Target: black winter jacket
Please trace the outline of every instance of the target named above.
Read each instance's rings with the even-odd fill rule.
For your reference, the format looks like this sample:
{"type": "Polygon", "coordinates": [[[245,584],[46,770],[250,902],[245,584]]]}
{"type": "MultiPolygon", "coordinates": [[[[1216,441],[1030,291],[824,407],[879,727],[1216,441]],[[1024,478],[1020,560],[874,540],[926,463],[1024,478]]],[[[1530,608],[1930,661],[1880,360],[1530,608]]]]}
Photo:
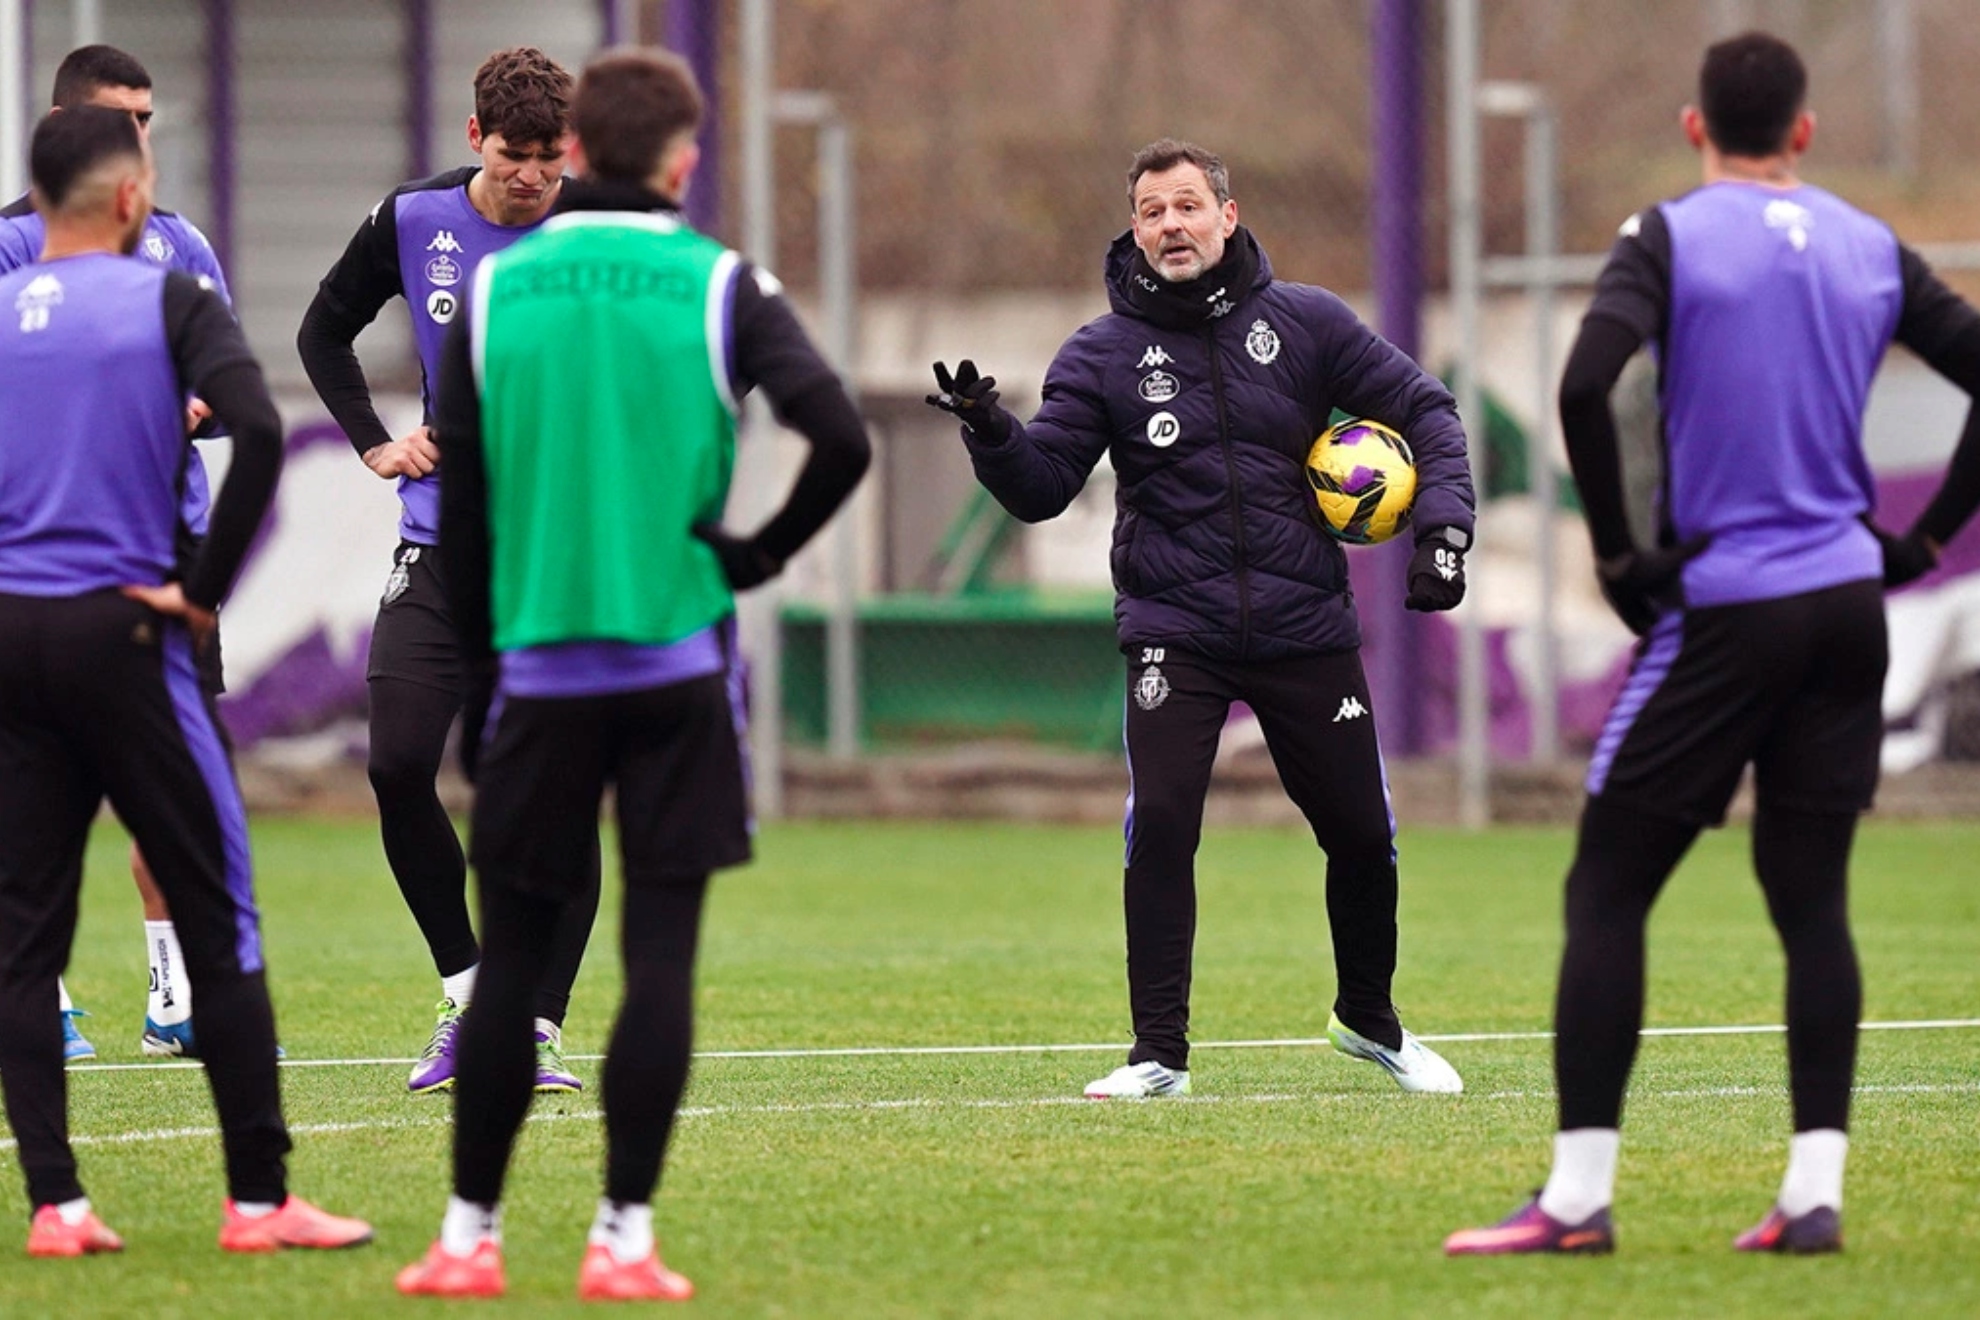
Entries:
{"type": "Polygon", "coordinates": [[[1129,655],[1157,646],[1223,660],[1264,660],[1356,649],[1360,639],[1342,546],[1321,531],[1303,461],[1335,409],[1387,423],[1406,436],[1416,457],[1419,483],[1412,524],[1418,537],[1447,526],[1471,532],[1474,502],[1463,431],[1450,392],[1324,289],[1276,280],[1249,230],[1237,229],[1224,263],[1192,284],[1203,287],[1202,311],[1177,313],[1176,286],[1161,288],[1127,232],[1112,243],[1105,270],[1113,311],[1081,328],[1062,346],[1047,375],[1040,412],[993,445],[963,431],[977,477],[1012,515],[1029,523],[1052,518],[1069,505],[1104,452],[1118,474],[1112,561],[1119,643],[1129,655]]]}

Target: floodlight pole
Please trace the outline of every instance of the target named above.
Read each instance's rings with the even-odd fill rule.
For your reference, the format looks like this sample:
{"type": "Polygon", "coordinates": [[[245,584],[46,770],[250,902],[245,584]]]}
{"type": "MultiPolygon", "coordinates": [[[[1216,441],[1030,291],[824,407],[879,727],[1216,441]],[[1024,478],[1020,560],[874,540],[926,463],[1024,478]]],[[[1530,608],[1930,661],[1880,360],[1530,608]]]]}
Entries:
{"type": "MultiPolygon", "coordinates": [[[[855,348],[855,264],[851,134],[832,97],[821,92],[779,92],[772,105],[776,122],[810,126],[816,132],[821,313],[823,348],[851,392],[850,366],[855,348]]],[[[832,595],[826,631],[828,750],[834,758],[849,759],[859,754],[862,704],[858,660],[857,600],[859,580],[857,530],[851,500],[837,513],[831,528],[832,595]]]]}
{"type": "MultiPolygon", "coordinates": [[[[1455,324],[1456,350],[1453,385],[1460,416],[1472,430],[1469,458],[1482,515],[1484,431],[1477,363],[1480,353],[1480,294],[1482,279],[1481,178],[1477,95],[1479,52],[1478,0],[1446,0],[1448,161],[1450,200],[1449,251],[1452,313],[1455,324]]],[[[1458,708],[1458,817],[1464,828],[1481,829],[1490,821],[1485,637],[1476,604],[1460,612],[1458,708]]]]}
{"type": "Polygon", "coordinates": [[[1525,211],[1529,301],[1535,321],[1535,414],[1527,438],[1527,464],[1531,495],[1535,503],[1539,609],[1536,624],[1535,689],[1532,702],[1531,758],[1548,763],[1560,757],[1557,603],[1558,589],[1555,543],[1558,494],[1553,462],[1555,267],[1558,244],[1557,134],[1555,113],[1545,89],[1535,83],[1491,81],[1479,86],[1477,104],[1482,115],[1522,119],[1525,126],[1525,211]]]}
{"type": "MultiPolygon", "coordinates": [[[[768,269],[774,257],[775,232],[772,117],[774,93],[774,0],[740,0],[743,250],[748,257],[768,269]]],[[[780,592],[774,579],[738,600],[738,619],[749,664],[751,777],[755,810],[760,817],[773,820],[783,815],[783,724],[780,592]]],[[[745,443],[737,468],[752,475],[737,482],[734,515],[753,528],[768,514],[762,492],[775,488],[774,430],[767,405],[759,394],[752,396],[745,413],[745,443]]]]}
{"type": "Polygon", "coordinates": [[[25,190],[22,163],[26,156],[27,83],[28,75],[24,37],[23,0],[0,0],[0,196],[11,200],[25,190]]]}

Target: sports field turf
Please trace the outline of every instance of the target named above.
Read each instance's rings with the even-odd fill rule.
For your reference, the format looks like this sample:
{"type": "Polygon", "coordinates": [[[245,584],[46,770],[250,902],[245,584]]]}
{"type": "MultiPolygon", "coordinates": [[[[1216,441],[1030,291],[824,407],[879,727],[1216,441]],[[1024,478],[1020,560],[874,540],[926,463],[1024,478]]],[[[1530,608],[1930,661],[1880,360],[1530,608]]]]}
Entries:
{"type": "MultiPolygon", "coordinates": [[[[1126,1047],[1116,832],[1099,828],[852,824],[783,824],[765,834],[757,865],[719,880],[703,943],[700,1051],[879,1049],[882,1053],[699,1059],[656,1216],[666,1257],[702,1290],[690,1313],[718,1316],[1769,1316],[1980,1316],[1980,1026],[1865,1032],[1841,1258],[1742,1258],[1728,1248],[1776,1191],[1787,1137],[1779,1035],[1662,1035],[1644,1042],[1625,1130],[1614,1258],[1451,1260],[1438,1253],[1446,1231],[1499,1218],[1544,1177],[1553,1114],[1547,1029],[1558,944],[1566,830],[1404,833],[1402,1009],[1423,1035],[1501,1034],[1439,1045],[1467,1079],[1463,1097],[1404,1097],[1379,1070],[1311,1045],[1210,1048],[1210,1043],[1319,1037],[1332,989],[1317,853],[1294,831],[1211,832],[1202,852],[1192,1100],[1103,1106],[1076,1098],[1126,1047]],[[1112,1048],[890,1054],[884,1048],[1051,1045],[1112,1048]]],[[[600,1163],[595,1094],[538,1106],[519,1153],[506,1210],[511,1297],[504,1303],[412,1303],[392,1293],[392,1273],[427,1247],[446,1194],[449,1101],[406,1096],[404,1073],[430,1027],[435,980],[383,864],[371,821],[260,821],[257,853],[300,1194],[376,1223],[379,1242],[351,1254],[226,1258],[214,1246],[222,1189],[209,1098],[197,1068],[139,1063],[144,977],[136,907],[114,827],[98,829],[71,983],[106,1067],[70,1074],[85,1185],[130,1248],[121,1257],[41,1262],[0,1241],[0,1315],[245,1317],[591,1313],[570,1298],[600,1163]]],[[[1855,868],[1854,903],[1870,1023],[1980,1018],[1980,826],[1888,824],[1866,828],[1855,868]]],[[[1659,1028],[1779,1023],[1780,962],[1737,830],[1706,837],[1673,882],[1652,926],[1650,1024],[1659,1028]]],[[[600,1049],[616,982],[610,896],[571,1014],[567,1045],[580,1056],[600,1049]]],[[[0,1185],[0,1220],[24,1236],[25,1208],[10,1142],[0,1185]]]]}

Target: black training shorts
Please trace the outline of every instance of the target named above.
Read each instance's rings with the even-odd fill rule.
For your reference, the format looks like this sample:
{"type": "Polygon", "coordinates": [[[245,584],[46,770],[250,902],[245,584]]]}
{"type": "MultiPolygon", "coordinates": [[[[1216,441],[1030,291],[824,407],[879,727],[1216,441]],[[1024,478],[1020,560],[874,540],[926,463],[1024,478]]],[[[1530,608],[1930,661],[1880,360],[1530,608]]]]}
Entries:
{"type": "Polygon", "coordinates": [[[1882,586],[1869,580],[1784,598],[1667,612],[1639,645],[1630,673],[1606,720],[1587,774],[1588,793],[1609,803],[1702,825],[1720,824],[1746,765],[1752,764],[1760,804],[1823,813],[1857,813],[1871,806],[1878,777],[1882,734],[1881,698],[1888,653],[1882,586]]]}
{"type": "Polygon", "coordinates": [[[458,694],[464,689],[458,639],[447,608],[444,582],[439,569],[437,547],[401,541],[382,594],[368,653],[367,680],[398,679],[458,694]]]}
{"type": "Polygon", "coordinates": [[[615,784],[624,873],[629,887],[702,876],[750,859],[751,832],[738,686],[731,671],[652,688],[595,696],[560,698],[500,697],[492,713],[478,772],[471,830],[471,859],[484,884],[501,884],[551,897],[569,897],[593,881],[599,812],[605,785],[615,784]]]}

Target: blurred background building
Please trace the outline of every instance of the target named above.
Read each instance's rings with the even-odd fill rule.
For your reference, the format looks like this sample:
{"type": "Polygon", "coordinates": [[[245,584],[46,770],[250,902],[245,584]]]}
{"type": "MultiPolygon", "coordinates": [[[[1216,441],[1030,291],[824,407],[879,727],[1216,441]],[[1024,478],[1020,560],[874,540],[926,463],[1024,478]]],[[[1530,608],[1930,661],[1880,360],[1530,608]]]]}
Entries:
{"type": "MultiPolygon", "coordinates": [[[[1463,264],[1453,240],[1451,61],[1466,3],[1420,0],[311,0],[0,0],[0,80],[9,184],[22,185],[22,140],[46,105],[54,67],[73,45],[101,40],[136,53],[155,78],[161,201],[205,228],[228,268],[238,312],[280,395],[293,435],[276,523],[228,610],[229,720],[270,758],[341,758],[362,735],[362,652],[394,539],[395,500],[354,458],[304,382],[293,336],[315,287],[369,209],[399,182],[466,162],[472,70],[496,48],[536,44],[575,70],[601,44],[665,40],[687,49],[712,90],[709,156],[689,211],[697,223],[773,267],[844,362],[881,443],[879,461],[838,542],[806,555],[756,625],[775,634],[758,696],[797,772],[820,781],[930,748],[977,765],[1043,747],[1103,756],[1118,747],[1122,684],[1105,574],[1113,486],[1104,464],[1071,514],[1021,530],[976,491],[951,429],[921,403],[931,360],[975,357],[1025,412],[1060,341],[1104,307],[1099,258],[1126,221],[1124,169],[1136,146],[1164,134],[1196,139],[1225,155],[1241,210],[1282,277],[1329,286],[1442,375],[1463,356],[1451,295],[1463,264]]],[[[1471,733],[1493,765],[1574,767],[1620,674],[1628,636],[1600,604],[1546,399],[1601,255],[1624,216],[1696,182],[1698,165],[1675,125],[1708,40],[1759,25],[1793,40],[1809,63],[1820,130],[1805,174],[1886,218],[1970,294],[1980,286],[1980,86],[1968,74],[1980,44],[1965,0],[1495,0],[1475,5],[1480,298],[1472,365],[1481,394],[1470,416],[1486,507],[1472,599],[1459,623],[1402,616],[1396,550],[1354,554],[1385,743],[1395,757],[1449,758],[1462,744],[1462,629],[1476,629],[1483,725],[1471,733]],[[1565,256],[1547,264],[1519,260],[1539,240],[1565,256]]],[[[1948,570],[1893,600],[1890,765],[1980,755],[1970,673],[1980,668],[1978,552],[1956,546],[1948,570]]],[[[1866,437],[1897,526],[1924,497],[1965,416],[1960,395],[1900,355],[1879,380],[1866,437]]],[[[391,306],[358,344],[391,426],[418,422],[418,373],[403,312],[391,306]]],[[[745,521],[777,493],[787,445],[758,426],[735,517],[745,521]]],[[[1656,426],[1648,384],[1631,406],[1644,453],[1656,426]]],[[[1239,762],[1250,744],[1241,720],[1226,742],[1239,762]]]]}

